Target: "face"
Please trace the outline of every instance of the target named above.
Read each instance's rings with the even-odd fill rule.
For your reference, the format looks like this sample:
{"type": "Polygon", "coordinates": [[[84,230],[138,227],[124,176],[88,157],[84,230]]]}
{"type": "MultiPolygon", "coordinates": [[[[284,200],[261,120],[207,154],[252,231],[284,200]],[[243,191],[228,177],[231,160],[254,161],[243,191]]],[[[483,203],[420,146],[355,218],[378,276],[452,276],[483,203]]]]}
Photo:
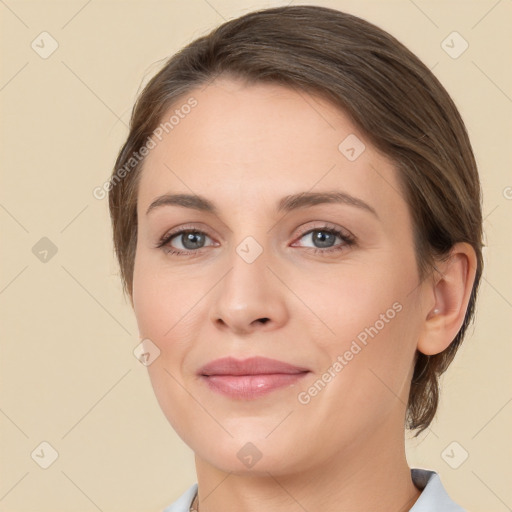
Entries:
{"type": "MultiPolygon", "coordinates": [[[[225,471],[283,473],[326,463],[335,456],[351,457],[368,442],[403,438],[404,415],[421,317],[421,296],[413,244],[412,222],[392,163],[377,151],[344,113],[318,97],[274,84],[246,85],[225,78],[190,93],[197,103],[157,142],[146,158],[138,192],[138,234],[133,283],[133,303],[141,338],[150,339],[161,353],[148,367],[151,383],[163,412],[181,438],[193,449],[198,459],[225,471]],[[173,200],[170,195],[192,195],[192,200],[173,200]]],[[[170,108],[168,119],[181,104],[170,108]]]]}

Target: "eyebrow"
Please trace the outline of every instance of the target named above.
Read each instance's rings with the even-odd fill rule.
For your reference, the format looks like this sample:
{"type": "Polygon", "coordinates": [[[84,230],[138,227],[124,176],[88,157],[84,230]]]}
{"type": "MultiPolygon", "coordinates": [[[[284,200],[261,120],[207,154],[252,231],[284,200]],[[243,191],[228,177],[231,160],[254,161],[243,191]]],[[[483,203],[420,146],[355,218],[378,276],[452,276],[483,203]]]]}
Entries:
{"type": "MultiPolygon", "coordinates": [[[[347,193],[338,191],[327,191],[323,192],[306,192],[285,196],[277,204],[277,212],[289,212],[293,210],[310,207],[321,204],[330,203],[344,204],[356,207],[367,211],[371,213],[377,218],[379,218],[375,209],[364,201],[347,193]]],[[[219,212],[216,206],[211,201],[204,197],[199,195],[183,194],[166,194],[156,198],[150,205],[146,213],[146,215],[155,209],[164,206],[179,206],[193,209],[213,214],[218,216],[219,212]]]]}

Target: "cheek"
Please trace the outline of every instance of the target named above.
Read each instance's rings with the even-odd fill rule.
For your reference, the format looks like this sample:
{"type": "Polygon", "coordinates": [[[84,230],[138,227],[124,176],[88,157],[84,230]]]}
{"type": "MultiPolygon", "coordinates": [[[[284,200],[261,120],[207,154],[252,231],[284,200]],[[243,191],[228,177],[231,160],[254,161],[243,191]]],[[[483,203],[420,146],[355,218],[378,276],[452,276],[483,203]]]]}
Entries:
{"type": "Polygon", "coordinates": [[[162,295],[162,290],[157,286],[157,282],[144,264],[144,261],[139,258],[135,262],[133,282],[133,294],[134,310],[139,330],[139,335],[144,338],[148,338],[152,339],[160,337],[163,330],[163,318],[161,309],[164,304],[166,304],[167,298],[162,295]]]}
{"type": "Polygon", "coordinates": [[[172,328],[176,321],[176,316],[179,299],[173,292],[173,288],[165,281],[166,277],[148,254],[143,250],[138,249],[134,263],[133,286],[133,304],[140,337],[151,339],[160,349],[162,356],[165,352],[164,342],[172,333],[172,328]]]}
{"type": "Polygon", "coordinates": [[[191,308],[183,304],[186,292],[175,293],[176,286],[169,275],[165,275],[150,257],[140,252],[136,258],[134,266],[133,287],[134,310],[141,339],[148,338],[160,349],[160,354],[147,368],[151,384],[156,398],[164,414],[169,422],[182,438],[186,440],[190,432],[180,420],[189,403],[190,396],[184,391],[181,372],[180,370],[189,340],[187,339],[186,310],[191,308]]]}
{"type": "Polygon", "coordinates": [[[197,304],[205,292],[198,288],[197,283],[184,273],[178,274],[172,268],[163,268],[161,262],[151,254],[141,252],[136,258],[134,266],[133,291],[134,310],[141,338],[148,338],[154,342],[160,350],[160,356],[157,360],[156,367],[164,365],[171,370],[180,365],[195,336],[198,320],[197,316],[201,309],[197,304]]]}
{"type": "Polygon", "coordinates": [[[389,262],[379,268],[375,265],[369,273],[367,268],[358,272],[356,268],[337,279],[332,279],[328,293],[315,292],[323,305],[325,323],[329,325],[331,333],[318,338],[317,345],[321,345],[326,355],[326,363],[332,364],[341,357],[343,369],[339,371],[334,388],[338,388],[337,394],[347,396],[347,390],[355,403],[372,403],[403,395],[415,350],[418,333],[417,314],[413,304],[414,298],[410,293],[415,283],[414,265],[402,265],[393,269],[393,263],[389,262]]]}
{"type": "MultiPolygon", "coordinates": [[[[373,315],[366,315],[364,322],[351,322],[350,331],[339,337],[336,344],[331,344],[328,348],[328,362],[323,370],[327,374],[329,366],[334,376],[325,387],[319,386],[322,390],[317,397],[311,399],[311,413],[315,412],[333,429],[339,429],[343,425],[348,436],[355,432],[359,436],[364,429],[372,429],[376,423],[385,421],[398,409],[403,410],[407,401],[411,366],[415,351],[408,323],[406,307],[398,312],[387,316],[388,323],[373,315]]],[[[387,309],[376,307],[374,311],[386,314],[387,309]]],[[[314,381],[307,383],[312,387],[321,375],[316,375],[314,381]]],[[[323,375],[329,380],[329,375],[323,375]]]]}
{"type": "Polygon", "coordinates": [[[389,266],[378,269],[375,264],[372,269],[360,267],[353,267],[346,269],[338,275],[331,276],[327,287],[311,290],[311,296],[319,297],[315,303],[320,317],[324,316],[334,335],[326,338],[333,347],[341,340],[350,340],[359,338],[362,343],[373,334],[377,336],[381,333],[389,332],[391,326],[401,314],[405,295],[403,291],[404,286],[400,283],[401,279],[389,271],[389,266]]]}

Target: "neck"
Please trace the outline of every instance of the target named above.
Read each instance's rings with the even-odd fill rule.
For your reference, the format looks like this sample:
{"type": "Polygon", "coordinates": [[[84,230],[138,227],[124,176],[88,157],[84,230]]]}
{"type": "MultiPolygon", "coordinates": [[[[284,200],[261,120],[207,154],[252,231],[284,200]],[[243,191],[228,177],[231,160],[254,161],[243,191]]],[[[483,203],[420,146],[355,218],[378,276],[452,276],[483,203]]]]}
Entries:
{"type": "Polygon", "coordinates": [[[222,471],[196,455],[196,465],[199,501],[196,506],[200,512],[258,512],[262,510],[286,511],[295,510],[321,510],[325,512],[366,512],[373,509],[382,512],[408,512],[422,493],[412,482],[410,469],[406,460],[403,430],[395,428],[396,435],[390,436],[390,425],[385,424],[369,438],[362,436],[349,446],[329,455],[318,467],[304,467],[292,474],[272,474],[272,470],[239,474],[222,471]]]}

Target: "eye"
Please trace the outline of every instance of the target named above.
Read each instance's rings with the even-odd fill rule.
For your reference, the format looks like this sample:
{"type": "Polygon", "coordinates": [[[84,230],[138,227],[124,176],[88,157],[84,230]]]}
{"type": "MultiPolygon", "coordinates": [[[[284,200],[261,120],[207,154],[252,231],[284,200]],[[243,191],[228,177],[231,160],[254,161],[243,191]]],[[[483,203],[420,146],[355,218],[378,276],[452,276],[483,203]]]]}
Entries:
{"type": "Polygon", "coordinates": [[[157,245],[158,248],[162,248],[166,253],[178,255],[185,255],[193,253],[199,253],[198,250],[202,249],[206,238],[210,239],[210,237],[204,232],[197,229],[183,229],[164,235],[157,245]],[[176,243],[181,244],[182,247],[176,247],[171,243],[176,238],[176,243]]]}
{"type": "MultiPolygon", "coordinates": [[[[331,253],[341,251],[355,244],[356,238],[352,235],[334,226],[324,224],[310,229],[302,234],[299,239],[308,239],[316,246],[310,247],[299,245],[309,252],[317,254],[327,255],[331,253]],[[336,244],[336,239],[340,239],[341,243],[336,244]]],[[[179,230],[167,233],[161,238],[156,247],[161,249],[167,254],[186,256],[193,257],[202,254],[201,249],[208,246],[204,244],[206,239],[211,239],[205,232],[193,227],[184,227],[179,230]]],[[[213,243],[208,245],[214,246],[217,244],[213,243]]],[[[292,247],[297,247],[297,245],[292,244],[292,247]]]]}
{"type": "Polygon", "coordinates": [[[355,238],[354,236],[335,227],[324,225],[309,230],[301,235],[300,239],[309,239],[315,246],[311,248],[305,247],[315,253],[330,253],[344,250],[355,243],[355,238]],[[336,245],[336,238],[338,238],[343,242],[336,245]]]}

